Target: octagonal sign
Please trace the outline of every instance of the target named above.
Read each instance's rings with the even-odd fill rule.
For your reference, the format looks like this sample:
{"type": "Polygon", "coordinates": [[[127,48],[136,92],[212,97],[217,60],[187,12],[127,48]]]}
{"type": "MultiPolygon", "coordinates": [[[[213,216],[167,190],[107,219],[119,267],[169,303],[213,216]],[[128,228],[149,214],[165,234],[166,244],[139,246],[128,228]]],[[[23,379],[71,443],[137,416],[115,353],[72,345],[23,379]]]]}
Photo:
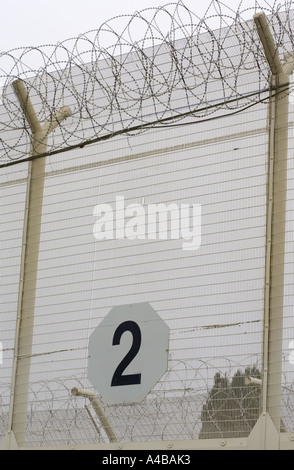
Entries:
{"type": "Polygon", "coordinates": [[[135,304],[113,307],[90,336],[89,347],[88,378],[107,404],[129,403],[142,401],[155,385],[167,369],[168,359],[169,328],[148,302],[135,304]]]}

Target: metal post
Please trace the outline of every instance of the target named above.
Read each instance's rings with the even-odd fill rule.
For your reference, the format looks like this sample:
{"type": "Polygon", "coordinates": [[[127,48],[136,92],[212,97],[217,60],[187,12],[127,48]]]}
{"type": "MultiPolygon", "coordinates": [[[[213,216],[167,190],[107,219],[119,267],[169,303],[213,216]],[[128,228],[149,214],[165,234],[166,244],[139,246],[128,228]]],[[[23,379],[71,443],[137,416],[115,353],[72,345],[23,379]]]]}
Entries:
{"type": "MultiPolygon", "coordinates": [[[[15,346],[11,396],[8,429],[8,435],[14,434],[17,443],[21,448],[25,443],[29,395],[29,379],[33,339],[34,315],[38,262],[38,257],[41,229],[42,206],[44,186],[45,164],[45,158],[36,158],[29,162],[26,203],[23,236],[17,317],[15,346]],[[29,280],[27,274],[28,268],[30,273],[29,280]]],[[[25,86],[22,80],[17,80],[13,83],[13,87],[22,109],[32,131],[30,156],[37,156],[47,152],[47,137],[62,121],[71,115],[71,110],[67,107],[62,108],[43,125],[39,122],[25,86]]]]}
{"type": "Polygon", "coordinates": [[[264,448],[273,447],[278,447],[281,417],[282,342],[283,328],[284,265],[287,182],[288,116],[289,76],[293,71],[294,65],[292,57],[282,65],[265,15],[261,13],[254,15],[254,19],[260,39],[263,45],[264,51],[272,73],[272,93],[269,111],[269,152],[268,175],[267,212],[267,231],[265,283],[264,325],[263,360],[263,377],[262,386],[263,390],[262,413],[264,426],[263,433],[263,444],[264,448]]]}
{"type": "Polygon", "coordinates": [[[281,413],[281,396],[282,362],[283,318],[284,282],[284,264],[285,242],[286,212],[287,188],[287,164],[288,130],[289,76],[285,74],[279,73],[276,77],[276,86],[283,92],[276,94],[275,100],[274,145],[273,197],[272,230],[268,235],[271,239],[271,245],[270,268],[271,273],[269,283],[269,316],[267,384],[267,409],[278,432],[280,431],[281,413]]]}
{"type": "Polygon", "coordinates": [[[102,426],[106,433],[108,438],[111,443],[116,442],[117,442],[117,439],[115,434],[109,422],[99,401],[98,397],[95,396],[95,394],[87,390],[83,389],[73,388],[71,392],[73,396],[78,396],[88,398],[102,426]]]}

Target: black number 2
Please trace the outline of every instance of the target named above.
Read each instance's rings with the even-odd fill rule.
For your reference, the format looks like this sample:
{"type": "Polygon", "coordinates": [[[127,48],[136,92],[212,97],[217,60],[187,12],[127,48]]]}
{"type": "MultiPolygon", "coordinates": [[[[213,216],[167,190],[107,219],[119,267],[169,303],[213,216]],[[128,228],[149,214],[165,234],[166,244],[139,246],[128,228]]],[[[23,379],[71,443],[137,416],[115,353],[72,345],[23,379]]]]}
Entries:
{"type": "Polygon", "coordinates": [[[116,369],[112,378],[111,386],[136,385],[141,383],[141,373],[134,374],[122,375],[124,371],[131,362],[135,357],[140,349],[141,343],[141,331],[137,323],[133,321],[125,321],[118,326],[114,334],[113,339],[112,345],[119,345],[121,338],[124,333],[128,331],[132,333],[133,339],[132,345],[129,351],[120,363],[116,369]]]}

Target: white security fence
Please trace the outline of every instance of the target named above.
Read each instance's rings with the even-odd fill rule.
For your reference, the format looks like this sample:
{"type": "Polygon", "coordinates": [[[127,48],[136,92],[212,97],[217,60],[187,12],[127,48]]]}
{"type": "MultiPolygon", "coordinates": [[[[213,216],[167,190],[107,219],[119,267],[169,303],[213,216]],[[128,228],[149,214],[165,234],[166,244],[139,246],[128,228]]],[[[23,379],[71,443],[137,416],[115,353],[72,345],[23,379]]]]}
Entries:
{"type": "Polygon", "coordinates": [[[253,10],[251,20],[244,23],[239,15],[220,29],[210,29],[208,20],[192,28],[192,14],[180,3],[175,5],[172,23],[173,40],[151,46],[146,39],[153,25],[149,23],[143,48],[136,47],[116,56],[105,53],[98,64],[70,64],[61,72],[48,70],[39,76],[17,76],[5,85],[1,108],[3,155],[0,174],[1,200],[1,273],[0,432],[3,448],[191,449],[226,448],[293,448],[294,437],[293,390],[294,345],[293,312],[293,112],[291,99],[292,49],[292,8],[265,14],[253,10]],[[178,38],[179,12],[191,19],[184,38],[178,38]],[[168,331],[168,347],[161,331],[168,331]]]}

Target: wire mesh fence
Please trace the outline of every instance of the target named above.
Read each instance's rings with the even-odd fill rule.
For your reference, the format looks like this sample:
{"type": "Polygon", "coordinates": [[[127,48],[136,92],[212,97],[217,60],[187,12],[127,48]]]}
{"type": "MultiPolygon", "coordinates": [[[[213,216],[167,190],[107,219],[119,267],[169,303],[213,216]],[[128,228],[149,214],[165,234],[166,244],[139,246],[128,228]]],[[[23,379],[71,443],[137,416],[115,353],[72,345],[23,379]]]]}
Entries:
{"type": "MultiPolygon", "coordinates": [[[[288,173],[280,170],[275,176],[275,185],[287,179],[287,209],[273,208],[273,258],[268,258],[270,184],[273,106],[292,92],[292,84],[281,87],[272,84],[271,73],[252,18],[254,12],[265,11],[280,56],[292,53],[292,1],[269,8],[267,2],[256,2],[251,9],[242,9],[242,1],[235,13],[219,1],[212,1],[204,19],[200,19],[180,2],[126,17],[120,34],[112,21],[68,44],[61,44],[47,52],[42,48],[1,54],[0,66],[6,78],[1,105],[1,288],[1,398],[0,435],[13,429],[21,447],[71,446],[120,442],[152,442],[247,438],[265,410],[267,382],[275,381],[278,403],[273,405],[279,433],[294,432],[292,404],[293,377],[291,347],[293,332],[292,258],[293,186],[293,111],[290,99],[287,141],[288,173]],[[89,339],[114,307],[149,304],[169,328],[168,368],[142,400],[110,404],[95,388],[88,378],[89,339]],[[278,264],[284,271],[276,283],[279,289],[267,291],[267,270],[278,264]],[[271,335],[267,338],[268,321],[283,297],[283,328],[276,317],[270,324],[271,335]],[[132,41],[132,29],[137,23],[146,25],[140,41],[132,41]],[[47,66],[37,70],[29,62],[37,54],[47,66]],[[271,371],[273,363],[281,373],[281,384],[276,373],[267,377],[266,361],[271,371]],[[168,34],[159,28],[159,18],[168,18],[168,34]],[[66,106],[71,110],[66,120],[61,120],[58,112],[66,106]],[[109,47],[102,46],[104,35],[114,38],[109,47]],[[91,400],[84,394],[72,394],[73,389],[91,392],[91,400]],[[32,107],[36,111],[37,121],[30,120],[32,107]],[[21,99],[19,78],[26,92],[21,99]],[[285,244],[276,235],[285,232],[285,244]],[[99,407],[103,410],[104,422],[97,412],[99,407]],[[159,219],[151,218],[155,207],[159,219]],[[278,251],[285,255],[282,263],[278,251]]],[[[100,374],[111,368],[112,343],[102,355],[105,366],[100,374]]],[[[129,368],[134,376],[144,361],[139,355],[129,368]]],[[[145,345],[148,351],[157,347],[157,338],[145,345]]],[[[281,189],[275,200],[284,197],[281,189]]]]}

